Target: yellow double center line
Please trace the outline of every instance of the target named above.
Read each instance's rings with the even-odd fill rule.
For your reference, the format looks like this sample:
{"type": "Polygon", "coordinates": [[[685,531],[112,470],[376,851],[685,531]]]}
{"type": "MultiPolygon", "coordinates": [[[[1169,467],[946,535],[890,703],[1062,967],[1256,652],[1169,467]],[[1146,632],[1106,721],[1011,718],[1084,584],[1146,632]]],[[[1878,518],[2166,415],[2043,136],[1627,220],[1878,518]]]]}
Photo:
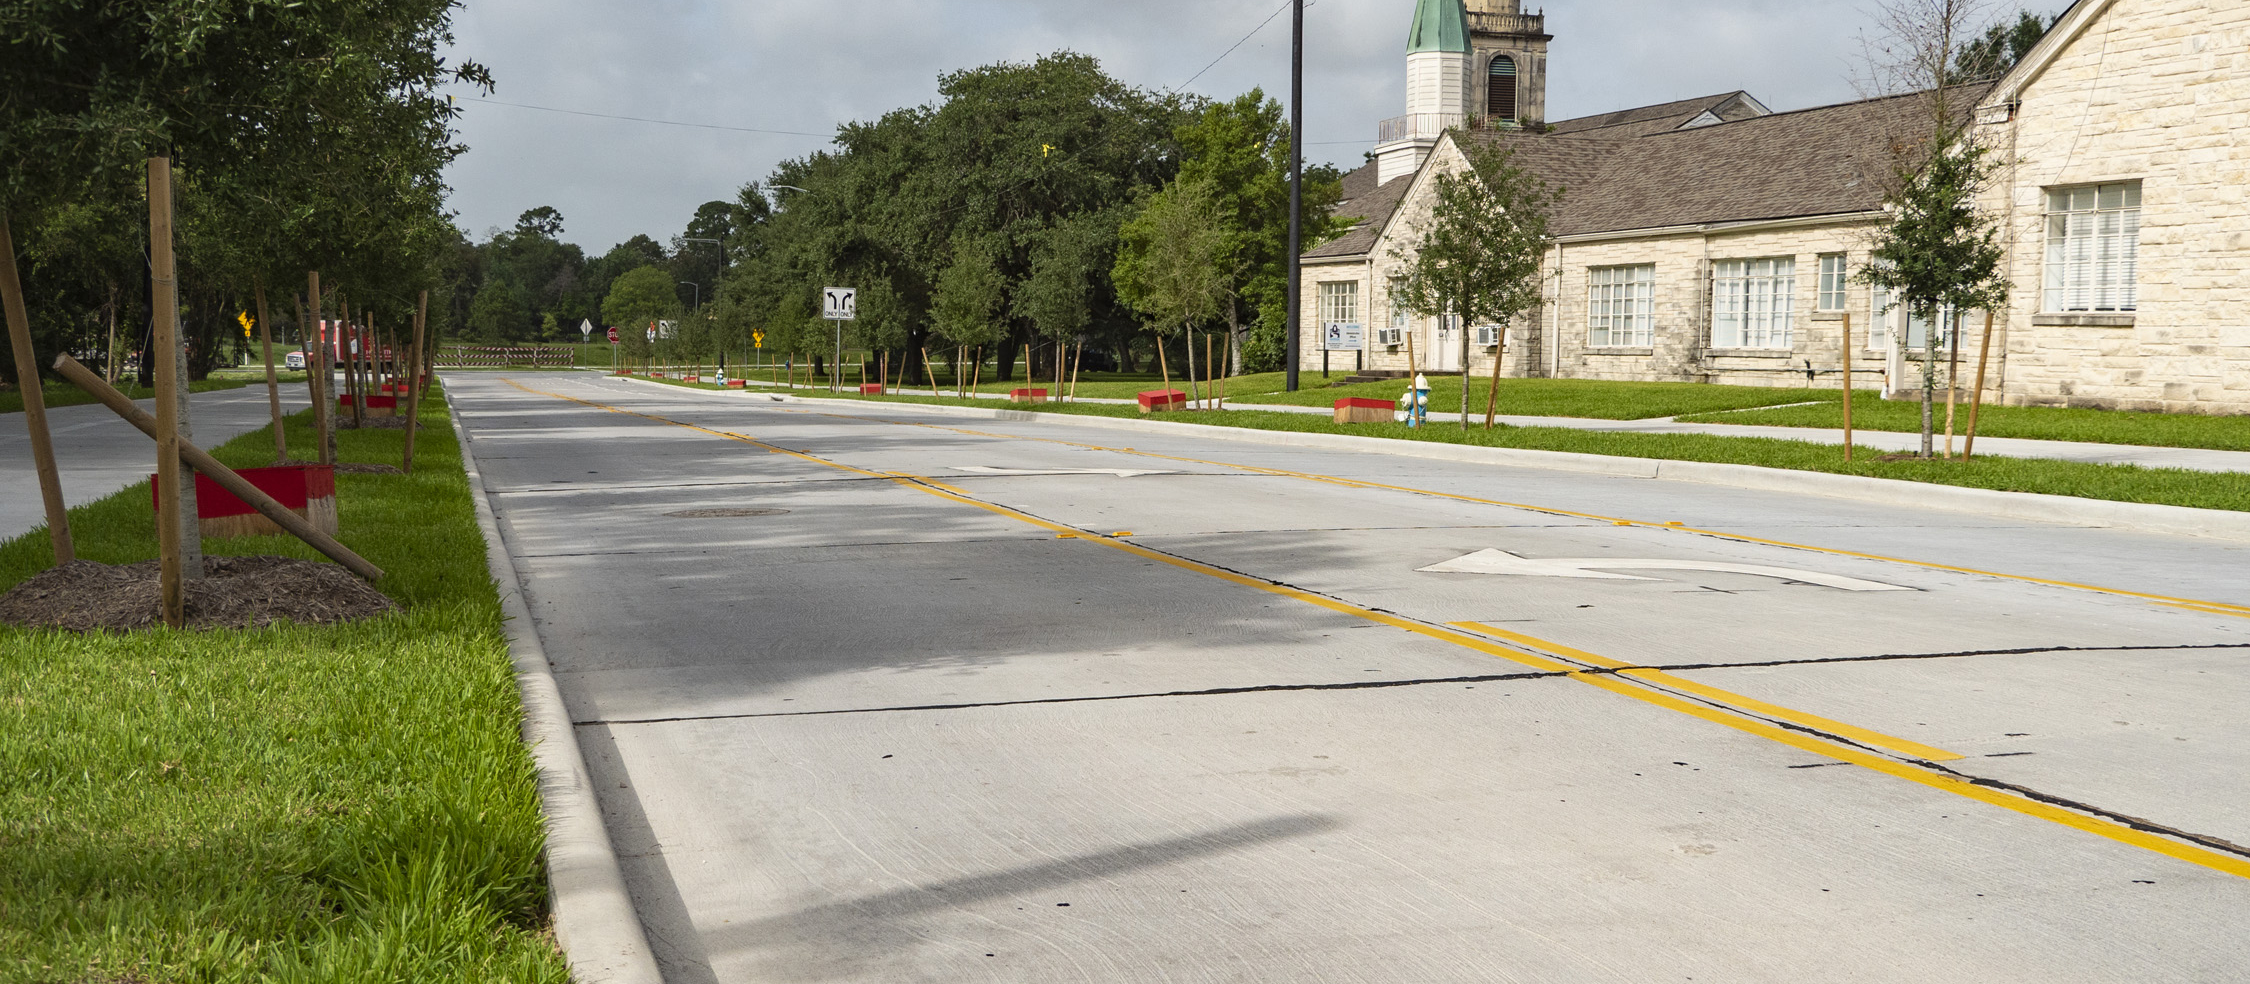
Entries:
{"type": "MultiPolygon", "coordinates": [[[[880,479],[1043,529],[1168,565],[1573,679],[1643,703],[1691,716],[1767,740],[2240,877],[2250,878],[2250,858],[2180,841],[2162,833],[2039,800],[2000,787],[1984,785],[1934,764],[1963,756],[1908,740],[1774,705],[1681,678],[1658,669],[1624,663],[1553,642],[1479,623],[1465,622],[1442,627],[1154,550],[1121,538],[1064,524],[976,498],[960,488],[928,477],[863,469],[744,436],[568,395],[538,390],[505,380],[519,390],[678,427],[853,474],[880,479]],[[1888,749],[1908,758],[1880,755],[1876,749],[1888,749]]],[[[1339,484],[1399,488],[1338,478],[1339,484]]],[[[1150,453],[1154,457],[1210,464],[1224,464],[1150,453]]],[[[1747,542],[1770,542],[1718,533],[1747,542]]],[[[1013,435],[979,435],[1021,440],[1013,435]]]]}

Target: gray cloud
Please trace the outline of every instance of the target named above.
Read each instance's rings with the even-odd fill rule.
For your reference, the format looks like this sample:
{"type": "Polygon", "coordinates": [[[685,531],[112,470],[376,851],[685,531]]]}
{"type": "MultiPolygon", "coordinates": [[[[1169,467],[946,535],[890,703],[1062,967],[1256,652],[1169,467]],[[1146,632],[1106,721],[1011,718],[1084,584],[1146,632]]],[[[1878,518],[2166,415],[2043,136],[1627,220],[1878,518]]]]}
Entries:
{"type": "MultiPolygon", "coordinates": [[[[500,83],[494,99],[588,112],[827,134],[836,124],[934,100],[940,73],[1001,60],[1027,60],[1064,47],[1096,55],[1113,76],[1149,89],[1178,86],[1274,10],[1281,0],[1047,0],[861,0],[855,3],[691,0],[473,0],[458,14],[456,53],[490,65],[500,83]]],[[[461,224],[476,238],[536,205],[553,205],[567,217],[566,237],[596,252],[639,232],[662,238],[677,233],[698,203],[727,197],[781,160],[822,148],[824,138],[706,130],[565,115],[468,101],[461,135],[472,150],[448,172],[461,224]]],[[[1744,0],[1723,4],[1648,0],[1579,0],[1550,6],[1549,116],[1556,119],[1742,88],[1779,110],[1853,99],[1849,76],[1867,14],[1850,0],[1744,0]]],[[[1307,158],[1353,166],[1371,143],[1376,122],[1403,110],[1403,40],[1413,0],[1320,0],[1307,8],[1307,158]]],[[[1288,88],[1289,20],[1286,12],[1189,87],[1206,95],[1231,96],[1256,85],[1281,98],[1288,88]]]]}

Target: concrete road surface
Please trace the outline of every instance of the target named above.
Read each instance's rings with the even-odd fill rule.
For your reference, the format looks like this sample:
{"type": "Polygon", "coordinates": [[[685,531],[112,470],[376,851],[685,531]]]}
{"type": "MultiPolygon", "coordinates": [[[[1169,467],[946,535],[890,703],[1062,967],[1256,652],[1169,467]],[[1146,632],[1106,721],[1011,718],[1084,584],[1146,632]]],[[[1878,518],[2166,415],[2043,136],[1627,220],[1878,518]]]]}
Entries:
{"type": "MultiPolygon", "coordinates": [[[[48,413],[66,504],[73,507],[105,497],[155,472],[155,443],[102,405],[86,404],[48,409],[48,413]]],[[[19,414],[0,414],[0,538],[13,537],[43,525],[46,521],[24,417],[19,414]]],[[[262,382],[246,387],[193,394],[191,398],[192,440],[208,449],[246,432],[267,426],[271,421],[267,390],[262,382]]],[[[280,386],[284,413],[292,413],[309,407],[305,383],[280,386]]],[[[154,400],[143,399],[137,404],[153,414],[154,400]]]]}
{"type": "Polygon", "coordinates": [[[671,981],[2032,982],[2250,981],[2250,546],[1692,485],[942,416],[906,407],[810,405],[546,374],[450,378],[540,632],[578,726],[643,920],[671,981]]]}

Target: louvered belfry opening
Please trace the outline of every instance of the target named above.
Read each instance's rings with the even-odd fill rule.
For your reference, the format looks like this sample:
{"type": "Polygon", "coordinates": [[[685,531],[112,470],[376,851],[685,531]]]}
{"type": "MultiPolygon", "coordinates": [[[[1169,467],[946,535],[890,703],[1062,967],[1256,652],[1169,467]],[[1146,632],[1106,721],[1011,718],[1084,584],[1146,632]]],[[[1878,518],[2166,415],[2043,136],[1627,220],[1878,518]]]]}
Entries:
{"type": "Polygon", "coordinates": [[[1494,57],[1489,67],[1487,116],[1491,122],[1517,123],[1517,89],[1516,66],[1512,58],[1504,55],[1494,57]]]}

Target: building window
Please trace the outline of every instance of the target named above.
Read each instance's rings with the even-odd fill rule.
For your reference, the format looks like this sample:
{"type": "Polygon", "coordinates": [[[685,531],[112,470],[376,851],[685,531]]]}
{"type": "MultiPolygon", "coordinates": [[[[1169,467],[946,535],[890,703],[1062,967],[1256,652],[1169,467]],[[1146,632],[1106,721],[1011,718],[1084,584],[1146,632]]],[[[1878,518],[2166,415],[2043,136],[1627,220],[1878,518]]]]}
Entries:
{"type": "Polygon", "coordinates": [[[1355,323],[1359,322],[1358,307],[1358,282],[1323,282],[1319,284],[1319,320],[1323,323],[1355,323]]]}
{"type": "Polygon", "coordinates": [[[1588,306],[1589,316],[1589,345],[1595,347],[1648,347],[1652,345],[1653,302],[1653,264],[1589,268],[1588,306]]]}
{"type": "Polygon", "coordinates": [[[2137,244],[2141,187],[2134,182],[2049,191],[2047,221],[2044,293],[2044,309],[2053,312],[2091,311],[2132,312],[2137,306],[2137,244]]]}
{"type": "Polygon", "coordinates": [[[1712,346],[1716,348],[1788,348],[1792,346],[1791,319],[1795,283],[1793,257],[1719,261],[1714,264],[1712,346]]]}
{"type": "Polygon", "coordinates": [[[1819,282],[1816,309],[1820,311],[1843,311],[1846,306],[1848,275],[1845,254],[1839,253],[1820,254],[1819,282]]]}
{"type": "Polygon", "coordinates": [[[1507,123],[1517,123],[1517,72],[1515,62],[1508,55],[1498,55],[1491,60],[1488,73],[1488,98],[1487,117],[1493,121],[1507,123]]]}

